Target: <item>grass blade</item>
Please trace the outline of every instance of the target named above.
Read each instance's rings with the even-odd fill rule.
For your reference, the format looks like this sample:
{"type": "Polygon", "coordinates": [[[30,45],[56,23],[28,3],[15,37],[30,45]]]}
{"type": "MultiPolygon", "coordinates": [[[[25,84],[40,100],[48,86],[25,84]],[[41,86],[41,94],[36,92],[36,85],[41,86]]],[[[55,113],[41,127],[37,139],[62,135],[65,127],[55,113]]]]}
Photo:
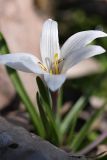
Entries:
{"type": "MultiPolygon", "coordinates": [[[[21,99],[22,102],[26,108],[26,110],[27,110],[32,121],[36,131],[37,131],[37,134],[43,137],[44,137],[44,129],[40,118],[35,108],[35,107],[31,101],[27,93],[26,92],[24,87],[20,79],[20,78],[15,70],[8,67],[6,67],[7,72],[15,88],[17,93],[21,99]]],[[[6,42],[2,34],[0,32],[0,50],[1,54],[8,54],[10,52],[6,42]]]]}
{"type": "Polygon", "coordinates": [[[50,96],[49,89],[47,87],[47,85],[46,87],[44,83],[39,76],[38,78],[37,76],[36,81],[38,86],[39,92],[44,101],[46,102],[49,107],[50,105],[50,109],[52,107],[51,94],[50,96]]]}
{"type": "Polygon", "coordinates": [[[43,107],[41,103],[40,97],[38,91],[36,95],[36,96],[38,107],[40,114],[41,118],[45,131],[46,135],[45,133],[47,139],[47,137],[50,137],[50,133],[49,129],[50,131],[50,126],[46,115],[44,111],[43,107]]]}
{"type": "Polygon", "coordinates": [[[80,97],[80,98],[73,107],[70,111],[66,116],[62,122],[61,129],[61,133],[64,135],[71,124],[72,124],[73,118],[77,116],[81,111],[84,107],[88,101],[89,97],[93,94],[93,92],[99,88],[101,84],[102,80],[104,80],[107,76],[107,71],[104,71],[104,72],[99,75],[101,76],[98,76],[94,82],[92,87],[88,89],[86,94],[85,95],[85,96],[80,97]]]}
{"type": "Polygon", "coordinates": [[[85,105],[88,99],[88,97],[80,97],[80,98],[73,107],[67,115],[62,122],[61,126],[61,130],[62,134],[64,134],[72,123],[75,116],[76,117],[78,115],[85,105]]]}
{"type": "Polygon", "coordinates": [[[96,111],[95,112],[85,124],[80,131],[75,137],[75,138],[72,142],[71,146],[69,147],[71,147],[73,151],[77,151],[77,150],[80,146],[86,136],[90,130],[92,125],[99,116],[103,113],[106,106],[105,103],[101,108],[96,111]]]}
{"type": "Polygon", "coordinates": [[[37,77],[36,79],[39,91],[39,94],[41,99],[42,105],[44,108],[45,113],[47,116],[49,120],[50,126],[53,131],[53,133],[56,138],[56,139],[55,143],[58,144],[59,144],[59,139],[58,134],[57,125],[55,121],[55,116],[52,110],[52,103],[51,96],[47,87],[47,85],[46,87],[43,81],[42,81],[40,77],[37,77]]]}
{"type": "Polygon", "coordinates": [[[50,116],[49,118],[46,112],[45,107],[43,105],[42,100],[38,93],[37,94],[37,101],[39,109],[41,116],[42,121],[45,129],[46,135],[46,139],[50,141],[52,143],[56,145],[58,145],[59,144],[58,137],[56,133],[56,131],[54,127],[54,125],[50,119],[50,116]]]}

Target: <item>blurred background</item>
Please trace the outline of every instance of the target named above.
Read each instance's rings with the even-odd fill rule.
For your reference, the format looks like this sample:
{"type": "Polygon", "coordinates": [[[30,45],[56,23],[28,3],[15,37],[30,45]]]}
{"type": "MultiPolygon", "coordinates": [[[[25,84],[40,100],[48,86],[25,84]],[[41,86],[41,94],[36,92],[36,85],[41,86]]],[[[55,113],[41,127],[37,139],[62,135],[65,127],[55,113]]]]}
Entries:
{"type": "MultiPolygon", "coordinates": [[[[40,57],[40,50],[39,46],[40,40],[40,36],[42,28],[43,23],[47,18],[51,18],[58,21],[60,45],[62,45],[68,37],[69,38],[72,34],[80,31],[87,30],[101,30],[107,33],[107,0],[56,0],[58,1],[50,0],[0,0],[0,30],[3,34],[5,38],[12,53],[19,52],[28,52],[40,57]]],[[[80,96],[86,93],[88,89],[92,88],[95,84],[94,82],[98,76],[107,73],[107,53],[82,62],[69,70],[68,75],[69,79],[65,83],[63,87],[63,103],[65,108],[64,113],[68,112],[70,107],[77,101],[80,96]]],[[[28,120],[27,116],[24,111],[24,108],[15,92],[14,88],[7,75],[4,67],[0,65],[0,107],[1,115],[5,116],[9,120],[16,124],[19,124],[30,130],[32,130],[31,124],[28,124],[28,120]]],[[[102,76],[101,80],[95,89],[87,105],[81,114],[79,120],[76,130],[77,132],[87,120],[90,116],[93,111],[101,107],[105,99],[107,99],[107,76],[102,76]]],[[[35,81],[35,75],[19,72],[21,78],[24,83],[25,87],[33,102],[33,103],[37,103],[35,101],[37,87],[35,81]]],[[[96,139],[96,134],[97,136],[101,133],[107,131],[107,108],[102,116],[96,122],[93,126],[95,131],[88,138],[92,141],[96,139]]],[[[107,140],[105,136],[105,140],[97,148],[98,152],[102,151],[107,150],[107,140]]],[[[102,45],[107,51],[107,37],[99,40],[93,42],[102,45]]]]}

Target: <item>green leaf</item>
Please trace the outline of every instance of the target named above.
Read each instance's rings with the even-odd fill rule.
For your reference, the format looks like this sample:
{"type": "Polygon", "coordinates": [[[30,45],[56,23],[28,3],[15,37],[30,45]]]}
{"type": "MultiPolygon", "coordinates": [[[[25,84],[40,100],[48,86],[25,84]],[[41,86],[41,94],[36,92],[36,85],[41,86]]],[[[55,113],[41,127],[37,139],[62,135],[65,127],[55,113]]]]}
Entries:
{"type": "Polygon", "coordinates": [[[50,126],[46,115],[42,105],[41,102],[41,101],[38,91],[36,95],[36,96],[38,107],[40,114],[42,122],[44,126],[45,131],[46,135],[45,133],[46,136],[47,137],[45,138],[50,137],[50,126]]]}
{"type": "Polygon", "coordinates": [[[81,111],[85,105],[88,99],[87,100],[87,96],[85,97],[81,97],[76,103],[70,111],[66,116],[62,122],[61,126],[61,130],[62,134],[66,134],[65,133],[69,127],[71,124],[72,126],[73,120],[81,111]]]}
{"type": "Polygon", "coordinates": [[[0,53],[4,54],[8,54],[9,53],[9,49],[7,44],[1,32],[0,33],[0,53]]]}
{"type": "MultiPolygon", "coordinates": [[[[40,118],[35,108],[36,108],[31,101],[27,93],[26,92],[24,87],[20,79],[20,78],[15,70],[8,67],[6,67],[7,72],[15,88],[17,93],[21,99],[22,103],[25,105],[26,109],[27,110],[32,121],[36,131],[37,131],[37,134],[43,137],[44,137],[44,129],[40,118]]],[[[2,54],[6,54],[10,53],[9,49],[5,40],[2,34],[0,32],[0,53],[2,54]]]]}
{"type": "Polygon", "coordinates": [[[55,143],[58,144],[59,142],[58,131],[57,126],[55,121],[55,117],[52,110],[52,102],[50,93],[47,87],[47,85],[46,87],[43,81],[42,81],[40,77],[37,77],[36,79],[39,91],[39,93],[42,105],[44,108],[45,113],[47,116],[49,120],[50,125],[53,131],[53,133],[56,138],[56,139],[55,143]]]}
{"type": "Polygon", "coordinates": [[[101,108],[95,111],[95,112],[88,120],[77,135],[76,135],[74,140],[73,138],[73,140],[70,147],[71,147],[73,151],[77,151],[78,147],[79,148],[83,141],[85,137],[86,137],[90,130],[92,126],[95,121],[95,120],[99,118],[99,115],[100,117],[102,113],[103,113],[106,106],[105,103],[101,108]]]}
{"type": "Polygon", "coordinates": [[[55,127],[53,123],[50,118],[50,116],[49,118],[46,112],[45,107],[44,108],[42,101],[43,103],[43,101],[37,92],[37,100],[38,106],[40,113],[43,124],[45,129],[46,135],[46,139],[50,141],[52,143],[56,145],[60,144],[59,143],[58,137],[56,131],[55,127]]]}
{"type": "Polygon", "coordinates": [[[52,134],[52,137],[50,139],[52,143],[58,146],[59,142],[59,131],[56,124],[55,119],[55,117],[53,115],[52,110],[49,110],[49,107],[46,102],[45,104],[42,98],[43,97],[40,97],[43,108],[46,115],[48,119],[50,125],[50,129],[52,134]]]}
{"type": "Polygon", "coordinates": [[[66,142],[67,140],[67,144],[71,144],[71,142],[75,135],[75,128],[77,124],[78,116],[79,115],[76,115],[73,120],[72,123],[71,128],[70,126],[69,132],[67,138],[66,142]]]}
{"type": "Polygon", "coordinates": [[[39,91],[40,96],[44,107],[45,107],[46,114],[50,117],[51,121],[55,122],[54,121],[55,118],[53,113],[52,110],[52,102],[50,94],[48,89],[47,86],[46,87],[43,81],[42,81],[40,77],[37,77],[36,79],[39,91]]]}
{"type": "Polygon", "coordinates": [[[68,129],[72,124],[73,119],[74,117],[78,117],[78,116],[81,111],[85,106],[88,101],[89,97],[93,94],[94,91],[98,89],[101,85],[101,83],[107,76],[107,71],[104,71],[101,75],[97,77],[92,86],[93,87],[88,88],[87,91],[84,96],[80,97],[80,98],[74,105],[70,111],[66,116],[62,122],[61,128],[61,132],[63,136],[64,135],[68,129]]]}
{"type": "Polygon", "coordinates": [[[40,77],[37,77],[36,80],[38,86],[39,92],[41,96],[45,102],[46,104],[47,102],[47,105],[51,107],[52,105],[51,96],[49,92],[49,90],[42,80],[41,79],[40,77]]]}

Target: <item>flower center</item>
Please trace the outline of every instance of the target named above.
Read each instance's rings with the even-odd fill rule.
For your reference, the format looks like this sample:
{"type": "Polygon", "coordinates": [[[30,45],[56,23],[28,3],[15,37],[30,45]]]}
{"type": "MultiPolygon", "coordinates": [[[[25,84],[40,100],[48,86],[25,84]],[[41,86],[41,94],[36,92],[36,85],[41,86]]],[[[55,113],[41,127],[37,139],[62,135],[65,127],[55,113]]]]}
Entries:
{"type": "Polygon", "coordinates": [[[59,59],[58,60],[58,55],[57,53],[54,54],[54,58],[52,62],[49,58],[45,58],[46,63],[47,67],[45,67],[45,65],[40,62],[37,63],[40,65],[41,69],[45,71],[50,73],[50,75],[55,74],[59,74],[60,72],[59,68],[59,64],[64,60],[63,58],[59,59]]]}

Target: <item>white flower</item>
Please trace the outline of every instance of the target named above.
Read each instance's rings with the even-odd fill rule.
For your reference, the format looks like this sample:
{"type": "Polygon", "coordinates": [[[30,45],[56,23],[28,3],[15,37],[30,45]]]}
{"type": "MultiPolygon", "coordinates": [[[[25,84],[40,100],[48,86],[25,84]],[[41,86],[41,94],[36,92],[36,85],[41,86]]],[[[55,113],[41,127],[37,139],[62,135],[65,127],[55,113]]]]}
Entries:
{"type": "Polygon", "coordinates": [[[63,84],[66,79],[66,72],[72,67],[81,61],[88,58],[98,54],[104,53],[105,51],[101,46],[93,45],[89,45],[89,43],[93,41],[95,39],[101,37],[106,37],[107,35],[107,34],[101,31],[92,30],[79,32],[70,37],[64,44],[60,50],[59,44],[58,33],[57,22],[50,19],[49,19],[44,23],[43,27],[41,39],[40,43],[41,55],[42,61],[41,61],[36,57],[30,54],[26,53],[19,53],[3,55],[0,55],[0,64],[4,64],[14,69],[19,70],[26,72],[31,72],[44,75],[44,78],[48,86],[52,91],[56,91],[63,84]]]}

